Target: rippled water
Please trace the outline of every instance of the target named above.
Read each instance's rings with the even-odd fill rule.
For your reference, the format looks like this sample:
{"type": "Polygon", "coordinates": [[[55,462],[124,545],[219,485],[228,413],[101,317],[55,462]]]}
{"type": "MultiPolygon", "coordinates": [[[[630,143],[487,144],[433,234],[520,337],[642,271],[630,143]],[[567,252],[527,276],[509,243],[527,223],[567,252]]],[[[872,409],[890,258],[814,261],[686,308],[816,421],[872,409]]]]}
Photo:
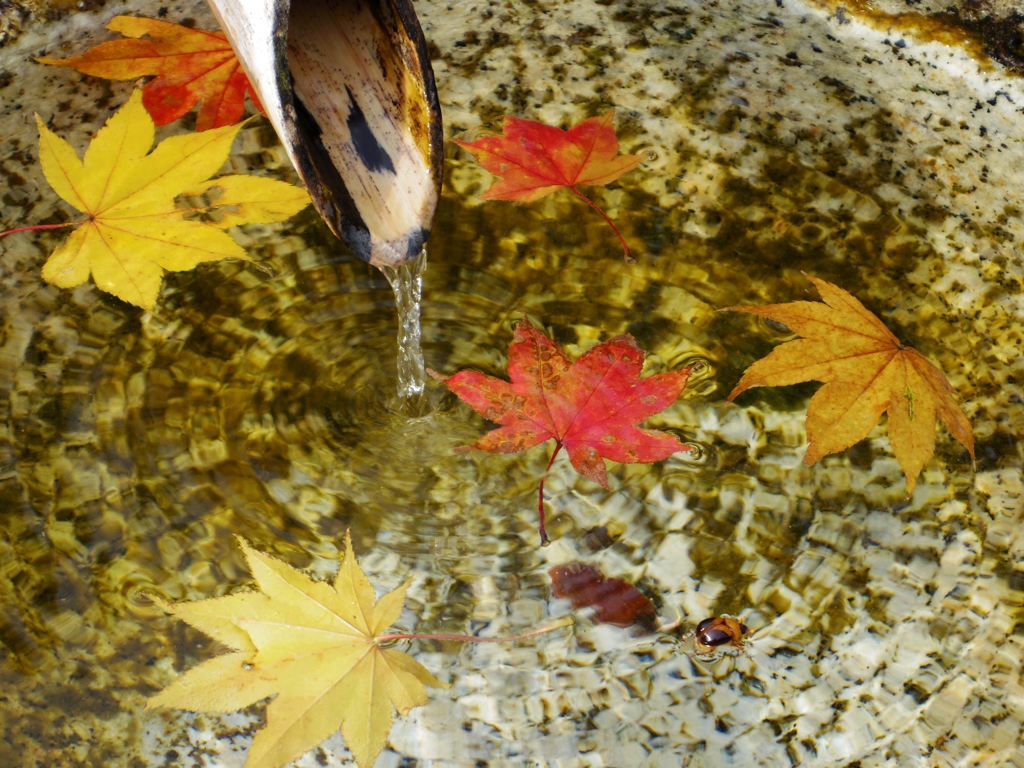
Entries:
{"type": "MultiPolygon", "coordinates": [[[[63,233],[12,236],[2,242],[0,301],[0,765],[239,766],[263,708],[228,716],[143,711],[145,699],[217,648],[155,608],[145,595],[197,600],[251,585],[233,535],[325,578],[335,570],[345,529],[378,590],[413,579],[400,630],[505,634],[528,629],[571,609],[551,596],[549,568],[581,559],[639,585],[684,631],[716,613],[740,614],[754,631],[745,654],[705,664],[672,637],[644,638],[593,622],[515,646],[415,642],[409,650],[452,686],[396,724],[379,765],[885,765],[1019,765],[1023,696],[1021,380],[1021,218],[1009,201],[1021,189],[1019,116],[1006,98],[972,113],[984,86],[960,74],[969,63],[903,47],[803,5],[767,19],[763,6],[533,4],[504,9],[521,38],[493,33],[483,8],[421,4],[451,138],[496,129],[506,111],[568,124],[613,106],[624,150],[656,156],[607,190],[587,190],[623,230],[638,259],[629,265],[605,222],[566,192],[527,206],[477,200],[490,178],[453,145],[429,256],[398,280],[410,319],[421,280],[419,357],[400,358],[397,338],[413,339],[387,277],[352,258],[309,210],[284,226],[247,228],[238,236],[254,257],[167,276],[157,311],[148,315],[86,286],[65,292],[42,283],[38,270],[63,233]],[[976,427],[977,464],[946,433],[910,500],[882,425],[865,441],[812,467],[802,465],[805,405],[816,385],[758,389],[730,405],[723,400],[746,366],[787,337],[785,329],[722,310],[732,305],[814,297],[800,270],[840,283],[948,373],[976,427]],[[536,493],[551,447],[508,456],[455,452],[491,427],[422,372],[472,368],[503,377],[513,327],[525,314],[574,355],[626,331],[648,352],[647,374],[700,363],[681,400],[646,423],[675,433],[695,449],[654,465],[611,465],[609,492],[579,478],[561,456],[546,485],[551,547],[538,546],[536,493]],[[865,56],[884,59],[901,79],[946,95],[896,88],[865,56]],[[978,125],[958,126],[970,114],[1005,146],[986,149],[978,125]],[[937,63],[919,84],[908,56],[937,63]],[[829,57],[815,61],[808,38],[829,57]]],[[[75,53],[97,39],[109,9],[50,26],[40,21],[0,54],[13,79],[1,87],[4,190],[1,227],[68,216],[38,174],[32,110],[80,149],[131,89],[32,64],[27,53],[75,53]]],[[[295,180],[272,129],[260,120],[243,129],[231,167],[295,180]]],[[[202,4],[169,3],[169,17],[213,26],[202,4]]],[[[301,764],[344,764],[345,746],[335,738],[301,764]]],[[[1019,80],[994,85],[1024,104],[1019,80]]]]}

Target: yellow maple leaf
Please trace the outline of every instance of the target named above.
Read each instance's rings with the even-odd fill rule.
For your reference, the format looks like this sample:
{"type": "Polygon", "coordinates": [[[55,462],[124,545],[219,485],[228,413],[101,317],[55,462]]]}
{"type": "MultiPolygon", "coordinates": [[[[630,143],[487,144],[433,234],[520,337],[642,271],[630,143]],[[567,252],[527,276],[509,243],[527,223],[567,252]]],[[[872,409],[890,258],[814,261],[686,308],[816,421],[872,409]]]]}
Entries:
{"type": "Polygon", "coordinates": [[[376,601],[373,588],[355,560],[350,537],[346,534],[346,554],[333,585],[314,581],[288,565],[240,542],[260,591],[171,605],[157,599],[158,605],[233,650],[193,668],[147,702],[147,709],[162,706],[202,712],[232,712],[276,694],[267,709],[267,726],[256,734],[245,768],[277,768],[305,753],[339,729],[358,766],[370,768],[385,744],[391,727],[393,705],[401,715],[427,702],[425,685],[447,687],[405,652],[381,647],[383,632],[398,618],[404,603],[408,582],[376,601]]]}
{"type": "Polygon", "coordinates": [[[749,388],[759,386],[780,386],[813,380],[826,382],[810,399],[806,422],[809,445],[803,461],[809,465],[828,454],[841,451],[867,436],[884,412],[888,412],[888,432],[893,451],[907,477],[907,494],[913,493],[917,477],[934,454],[937,417],[974,457],[974,441],[969,421],[951,397],[955,391],[941,371],[918,352],[900,343],[896,336],[852,295],[829,282],[809,276],[825,303],[804,301],[727,309],[755,314],[783,323],[802,338],[784,343],[748,368],[729,396],[729,402],[749,388]]]}
{"type": "Polygon", "coordinates": [[[143,106],[141,92],[137,91],[94,137],[82,161],[69,144],[48,129],[36,114],[40,137],[40,159],[44,175],[58,195],[87,216],[69,238],[50,257],[43,268],[43,279],[64,289],[84,283],[91,274],[98,288],[152,312],[165,270],[180,271],[191,269],[200,263],[231,257],[248,259],[246,252],[221,228],[243,223],[267,223],[288,218],[311,202],[305,190],[277,180],[248,176],[231,176],[209,179],[226,162],[235,136],[244,123],[165,139],[150,153],[155,137],[155,125],[143,106]],[[175,207],[174,199],[181,194],[202,194],[216,185],[224,190],[214,205],[187,209],[175,207]],[[184,219],[183,214],[226,207],[233,210],[216,224],[184,219]]]}

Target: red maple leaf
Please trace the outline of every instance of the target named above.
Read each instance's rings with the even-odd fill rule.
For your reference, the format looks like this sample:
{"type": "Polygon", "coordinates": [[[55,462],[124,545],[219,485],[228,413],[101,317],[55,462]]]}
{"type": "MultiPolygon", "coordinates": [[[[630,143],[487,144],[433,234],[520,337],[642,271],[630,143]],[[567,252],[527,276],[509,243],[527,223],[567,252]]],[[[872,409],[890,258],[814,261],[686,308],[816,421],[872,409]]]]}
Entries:
{"type": "MultiPolygon", "coordinates": [[[[448,378],[430,372],[481,415],[501,425],[468,447],[496,453],[517,453],[553,438],[557,442],[547,469],[564,446],[573,465],[582,476],[609,488],[603,457],[617,462],[644,463],[657,461],[689,448],[669,433],[638,428],[636,424],[671,405],[682,392],[691,371],[690,367],[639,379],[645,355],[631,335],[621,335],[595,346],[572,364],[559,346],[525,319],[518,324],[509,352],[509,382],[475,371],[461,371],[448,378]]],[[[548,541],[544,526],[543,477],[540,483],[540,533],[543,544],[548,541]]]]}
{"type": "Polygon", "coordinates": [[[70,67],[89,75],[118,80],[133,79],[149,75],[158,75],[143,87],[143,104],[157,125],[164,125],[181,117],[202,100],[195,130],[202,131],[236,123],[243,114],[246,91],[259,111],[263,110],[224,33],[194,29],[167,22],[141,17],[115,16],[106,27],[129,38],[149,38],[114,40],[99,44],[79,56],[66,59],[36,58],[38,62],[70,67]]]}
{"type": "Polygon", "coordinates": [[[631,261],[630,251],[623,236],[604,212],[576,188],[581,185],[606,185],[635,167],[644,157],[640,155],[619,155],[619,144],[613,127],[614,109],[602,116],[587,119],[567,131],[538,122],[508,116],[504,118],[503,136],[487,136],[472,142],[454,141],[474,154],[484,168],[501,179],[490,187],[480,198],[526,202],[535,201],[560,188],[566,187],[596,210],[609,224],[622,243],[627,261],[631,261]]]}

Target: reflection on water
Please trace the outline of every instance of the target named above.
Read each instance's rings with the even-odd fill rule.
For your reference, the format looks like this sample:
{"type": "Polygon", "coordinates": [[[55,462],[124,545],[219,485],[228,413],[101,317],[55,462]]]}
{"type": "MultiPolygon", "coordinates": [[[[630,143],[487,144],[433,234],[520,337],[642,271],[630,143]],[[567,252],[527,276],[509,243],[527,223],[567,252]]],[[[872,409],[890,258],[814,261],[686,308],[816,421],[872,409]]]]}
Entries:
{"type": "MultiPolygon", "coordinates": [[[[447,375],[466,367],[503,377],[514,324],[526,314],[575,356],[615,334],[631,332],[648,353],[647,374],[704,361],[679,402],[647,422],[699,448],[652,466],[610,465],[610,492],[580,479],[561,456],[546,484],[551,547],[538,547],[536,493],[551,446],[507,456],[455,452],[490,426],[430,380],[423,391],[430,407],[413,417],[395,407],[399,322],[395,293],[381,273],[349,257],[312,213],[281,227],[249,227],[239,235],[256,261],[212,264],[167,278],[158,311],[148,316],[86,286],[67,293],[41,283],[38,270],[61,234],[17,235],[1,242],[0,351],[0,765],[240,765],[260,710],[224,717],[142,712],[145,698],[216,649],[154,608],[143,593],[193,600],[250,585],[233,534],[323,577],[336,571],[343,532],[351,528],[361,563],[380,591],[413,578],[401,630],[511,634],[570,610],[551,596],[550,567],[583,560],[641,587],[669,621],[681,614],[685,630],[712,615],[740,615],[753,631],[745,654],[709,664],[682,653],[672,638],[636,640],[627,631],[582,621],[574,635],[511,646],[411,645],[414,655],[453,686],[396,724],[380,765],[767,765],[936,765],[1020,763],[1021,696],[1022,406],[1020,217],[1004,199],[1021,197],[1019,120],[1006,98],[982,108],[948,60],[888,44],[789,2],[766,21],[764,3],[678,7],[540,3],[505,8],[521,38],[466,32],[492,27],[467,6],[418,6],[432,42],[449,132],[495,130],[506,111],[568,124],[615,104],[624,151],[658,147],[657,159],[595,196],[623,229],[639,260],[628,266],[605,224],[564,193],[527,206],[476,201],[487,176],[453,149],[427,270],[407,277],[422,284],[421,348],[425,365],[447,375]],[[759,389],[728,405],[724,399],[744,368],[785,338],[782,332],[722,307],[811,297],[801,269],[843,285],[947,373],[961,393],[979,438],[977,468],[946,434],[910,500],[882,427],[849,451],[805,467],[803,416],[814,385],[759,389]],[[928,55],[928,80],[904,102],[886,70],[909,82],[928,55]],[[601,526],[617,535],[602,549],[590,544],[601,526]]],[[[0,51],[10,82],[0,88],[1,225],[61,219],[63,209],[39,178],[30,115],[36,110],[79,149],[132,88],[39,68],[26,54],[76,53],[99,37],[102,19],[85,14],[52,33],[71,48],[56,48],[38,29],[0,51]]],[[[243,130],[231,165],[294,179],[270,128],[258,120],[243,130]]],[[[169,17],[213,25],[204,5],[167,3],[169,17]]],[[[338,766],[346,752],[336,738],[311,759],[338,766]]],[[[1023,104],[1018,82],[997,86],[1023,104]]]]}

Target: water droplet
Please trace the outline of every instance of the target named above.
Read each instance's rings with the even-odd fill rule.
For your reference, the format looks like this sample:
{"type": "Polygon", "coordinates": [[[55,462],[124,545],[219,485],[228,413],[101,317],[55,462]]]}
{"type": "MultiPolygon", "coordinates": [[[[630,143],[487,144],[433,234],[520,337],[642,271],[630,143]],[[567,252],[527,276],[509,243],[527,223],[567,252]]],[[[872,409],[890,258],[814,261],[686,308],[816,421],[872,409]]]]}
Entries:
{"type": "Polygon", "coordinates": [[[788,326],[781,322],[770,318],[762,316],[758,318],[760,323],[767,329],[774,333],[789,336],[795,335],[788,326]]]}
{"type": "Polygon", "coordinates": [[[684,463],[695,466],[702,466],[708,463],[711,453],[710,447],[702,443],[694,441],[683,442],[687,449],[686,451],[677,454],[684,463]]]}
{"type": "Polygon", "coordinates": [[[673,370],[690,366],[691,370],[688,382],[688,387],[691,387],[698,382],[705,381],[714,377],[715,372],[715,368],[708,358],[695,354],[691,354],[673,362],[673,370]]]}

